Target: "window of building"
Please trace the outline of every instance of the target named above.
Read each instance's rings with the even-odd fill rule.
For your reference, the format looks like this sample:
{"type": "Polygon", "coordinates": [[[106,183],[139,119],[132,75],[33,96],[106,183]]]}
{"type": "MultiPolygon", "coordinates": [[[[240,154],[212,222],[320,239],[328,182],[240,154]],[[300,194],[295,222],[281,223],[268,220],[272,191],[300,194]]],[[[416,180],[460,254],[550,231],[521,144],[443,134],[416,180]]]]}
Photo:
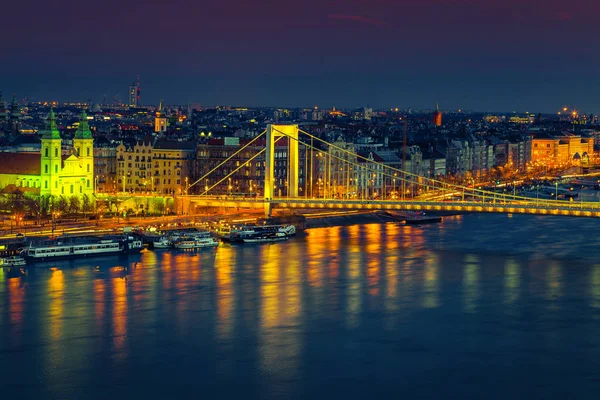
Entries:
{"type": "MultiPolygon", "coordinates": [[[[58,189],[58,183],[56,180],[55,185],[55,189],[58,189]]],[[[63,192],[64,194],[64,189],[63,192]]]]}
{"type": "Polygon", "coordinates": [[[91,172],[90,171],[90,166],[88,163],[87,168],[87,173],[91,172]]]}
{"type": "Polygon", "coordinates": [[[90,154],[90,149],[88,146],[86,149],[86,154],[89,158],[90,154]]]}
{"type": "Polygon", "coordinates": [[[46,183],[44,185],[45,189],[48,189],[48,181],[47,180],[43,181],[46,183]]]}
{"type": "Polygon", "coordinates": [[[49,149],[47,146],[45,149],[45,157],[49,157],[49,149]]]}
{"type": "Polygon", "coordinates": [[[55,150],[54,154],[55,152],[54,156],[57,157],[58,157],[58,148],[55,148],[55,150]]]}
{"type": "Polygon", "coordinates": [[[58,165],[55,165],[55,173],[58,173],[58,165]]]}
{"type": "Polygon", "coordinates": [[[61,194],[64,194],[64,186],[62,186],[61,189],[61,194]]]}
{"type": "Polygon", "coordinates": [[[81,147],[76,147],[76,152],[77,156],[80,156],[81,155],[80,148],[81,147]]]}
{"type": "Polygon", "coordinates": [[[44,172],[47,174],[49,169],[47,164],[46,166],[45,164],[44,168],[44,172]]]}
{"type": "Polygon", "coordinates": [[[180,176],[181,175],[181,171],[179,170],[177,170],[177,175],[180,176]]]}
{"type": "Polygon", "coordinates": [[[82,186],[79,186],[79,192],[81,195],[82,191],[82,186]]]}
{"type": "Polygon", "coordinates": [[[177,186],[178,185],[180,184],[180,180],[178,179],[176,182],[177,186]]]}
{"type": "Polygon", "coordinates": [[[70,187],[70,193],[73,194],[74,192],[74,185],[71,184],[70,187]]]}
{"type": "Polygon", "coordinates": [[[169,178],[168,180],[168,184],[171,184],[171,180],[169,178]]]}

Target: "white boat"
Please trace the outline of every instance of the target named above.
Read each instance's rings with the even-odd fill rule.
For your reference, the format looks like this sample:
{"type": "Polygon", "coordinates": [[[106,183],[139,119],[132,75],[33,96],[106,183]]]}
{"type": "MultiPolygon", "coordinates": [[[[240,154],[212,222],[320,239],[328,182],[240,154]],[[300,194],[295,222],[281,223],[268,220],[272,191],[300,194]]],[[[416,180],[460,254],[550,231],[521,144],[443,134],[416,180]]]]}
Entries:
{"type": "Polygon", "coordinates": [[[41,244],[32,244],[21,252],[24,258],[28,261],[42,261],[67,258],[78,258],[99,256],[123,253],[140,252],[143,248],[143,243],[141,239],[128,235],[115,239],[89,238],[87,240],[71,241],[64,241],[60,240],[41,244]]]}
{"type": "Polygon", "coordinates": [[[12,256],[8,257],[0,258],[0,267],[26,266],[26,262],[24,258],[17,256],[12,256]]]}
{"type": "Polygon", "coordinates": [[[288,235],[282,232],[264,232],[240,238],[242,243],[264,243],[282,241],[286,240],[290,237],[288,235]]]}
{"type": "Polygon", "coordinates": [[[274,241],[284,240],[296,234],[296,229],[294,225],[258,225],[250,226],[246,225],[239,228],[232,229],[228,235],[222,236],[222,240],[231,242],[244,243],[250,243],[274,241]]]}
{"type": "Polygon", "coordinates": [[[163,249],[172,247],[172,242],[166,237],[162,237],[158,240],[153,242],[153,248],[156,249],[163,249]]]}
{"type": "Polygon", "coordinates": [[[190,249],[207,248],[212,247],[216,247],[220,244],[215,238],[210,235],[210,233],[207,233],[198,235],[198,234],[180,239],[174,243],[174,247],[181,250],[190,249]]]}

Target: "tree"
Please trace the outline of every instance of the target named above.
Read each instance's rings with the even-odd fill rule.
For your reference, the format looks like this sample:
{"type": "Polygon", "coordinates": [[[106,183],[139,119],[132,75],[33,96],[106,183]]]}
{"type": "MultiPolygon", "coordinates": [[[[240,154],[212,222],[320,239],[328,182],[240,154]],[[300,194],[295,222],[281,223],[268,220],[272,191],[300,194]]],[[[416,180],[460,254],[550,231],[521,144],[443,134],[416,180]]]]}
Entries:
{"type": "Polygon", "coordinates": [[[61,195],[56,202],[55,207],[61,214],[65,214],[68,210],[69,206],[69,204],[66,198],[62,195],[61,195]]]}
{"type": "Polygon", "coordinates": [[[84,215],[89,212],[93,211],[94,207],[92,202],[87,194],[84,194],[82,198],[82,210],[84,214],[84,215]]]}
{"type": "Polygon", "coordinates": [[[36,222],[37,223],[39,223],[40,218],[41,214],[41,199],[39,196],[33,195],[27,195],[25,198],[25,204],[27,211],[30,215],[35,216],[36,222]]]}
{"type": "Polygon", "coordinates": [[[73,214],[77,214],[79,211],[81,207],[81,203],[78,197],[76,196],[72,196],[69,198],[68,205],[68,209],[69,213],[73,214]]]}

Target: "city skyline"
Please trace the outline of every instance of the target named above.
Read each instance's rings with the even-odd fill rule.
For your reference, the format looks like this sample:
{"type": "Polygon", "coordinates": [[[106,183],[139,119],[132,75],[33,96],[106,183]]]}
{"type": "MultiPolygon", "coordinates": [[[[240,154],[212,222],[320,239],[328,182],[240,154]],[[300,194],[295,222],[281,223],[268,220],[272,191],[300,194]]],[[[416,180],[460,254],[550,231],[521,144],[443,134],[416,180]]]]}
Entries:
{"type": "Polygon", "coordinates": [[[596,100],[595,66],[600,57],[592,51],[591,38],[599,33],[593,17],[600,9],[600,5],[580,0],[568,3],[547,0],[543,6],[533,1],[460,1],[353,1],[303,2],[303,8],[266,1],[259,4],[194,2],[182,1],[148,4],[132,1],[125,4],[109,0],[100,8],[82,3],[74,9],[70,3],[12,2],[7,7],[7,14],[17,16],[7,21],[6,30],[18,34],[19,40],[7,40],[1,56],[4,93],[26,93],[31,97],[70,100],[113,98],[117,93],[126,102],[128,85],[141,74],[142,104],[157,104],[162,97],[166,103],[237,104],[252,106],[285,106],[356,107],[368,105],[375,108],[405,107],[428,108],[437,100],[444,109],[554,112],[567,103],[585,112],[600,111],[600,101],[596,100]]]}

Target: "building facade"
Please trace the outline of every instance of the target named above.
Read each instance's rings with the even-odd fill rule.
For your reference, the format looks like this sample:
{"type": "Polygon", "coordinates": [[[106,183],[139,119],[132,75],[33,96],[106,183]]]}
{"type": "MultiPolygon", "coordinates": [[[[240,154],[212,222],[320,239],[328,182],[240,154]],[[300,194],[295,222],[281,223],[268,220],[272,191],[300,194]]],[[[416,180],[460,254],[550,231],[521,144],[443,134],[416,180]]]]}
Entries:
{"type": "Polygon", "coordinates": [[[55,113],[51,110],[48,116],[46,127],[41,136],[41,154],[23,153],[6,153],[6,156],[2,155],[3,162],[0,166],[0,186],[4,188],[12,185],[17,188],[27,188],[42,196],[89,197],[94,196],[94,164],[93,141],[86,114],[82,112],[80,122],[73,142],[74,146],[70,155],[62,155],[62,139],[57,127],[55,113]]]}

